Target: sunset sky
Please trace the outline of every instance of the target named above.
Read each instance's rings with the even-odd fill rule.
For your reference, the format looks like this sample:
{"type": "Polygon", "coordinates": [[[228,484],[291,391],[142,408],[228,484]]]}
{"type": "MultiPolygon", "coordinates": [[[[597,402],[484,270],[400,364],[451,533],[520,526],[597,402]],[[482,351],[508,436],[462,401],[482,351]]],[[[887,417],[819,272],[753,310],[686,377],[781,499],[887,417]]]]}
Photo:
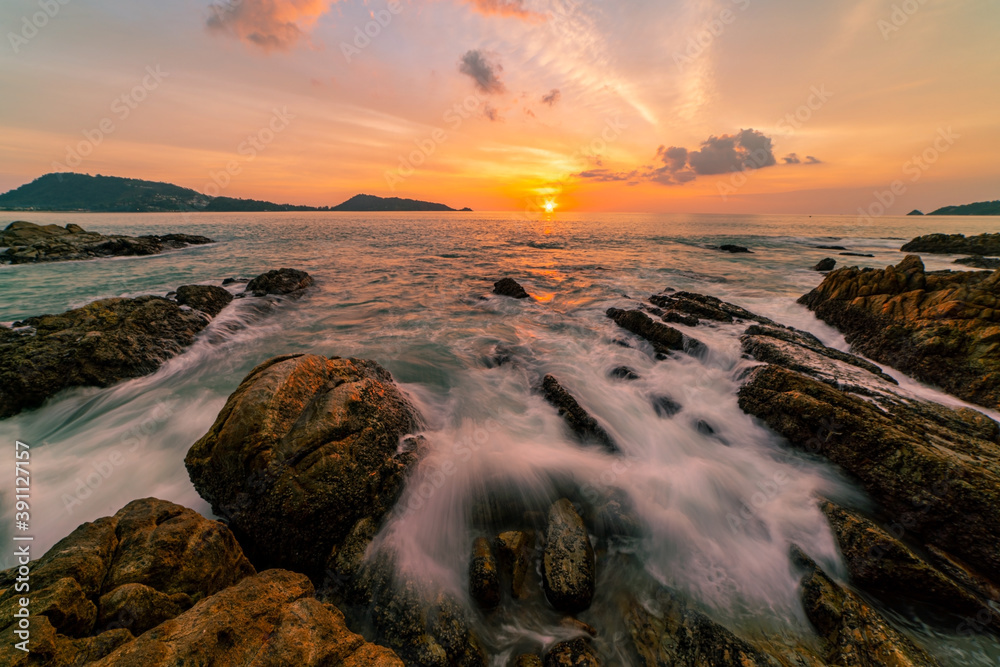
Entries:
{"type": "Polygon", "coordinates": [[[854,213],[899,180],[890,213],[1000,198],[1000,4],[994,0],[842,0],[822,3],[797,0],[370,0],[229,0],[5,0],[0,6],[3,43],[0,47],[0,191],[9,190],[48,172],[64,169],[171,182],[212,194],[316,205],[334,205],[357,193],[419,198],[483,210],[519,209],[538,197],[555,199],[561,210],[854,213]]]}

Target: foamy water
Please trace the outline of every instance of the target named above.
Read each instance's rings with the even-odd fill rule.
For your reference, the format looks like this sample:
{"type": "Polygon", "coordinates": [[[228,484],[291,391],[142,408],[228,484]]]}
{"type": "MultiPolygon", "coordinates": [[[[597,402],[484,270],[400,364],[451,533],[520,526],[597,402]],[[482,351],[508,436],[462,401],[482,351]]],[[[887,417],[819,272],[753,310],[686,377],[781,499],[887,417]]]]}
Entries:
{"type": "MultiPolygon", "coordinates": [[[[670,287],[711,294],[813,333],[832,346],[847,349],[842,337],[793,302],[822,279],[810,266],[829,255],[842,265],[881,266],[899,263],[901,239],[945,227],[941,219],[888,218],[865,230],[851,217],[566,216],[530,221],[494,214],[386,214],[366,218],[337,214],[175,215],[26,215],[35,222],[73,222],[98,231],[137,234],[174,230],[211,236],[221,243],[160,256],[53,265],[0,267],[0,322],[63,309],[103,296],[164,293],[184,283],[211,282],[285,266],[308,270],[318,285],[299,302],[239,300],[211,324],[194,346],[152,375],[105,389],[70,389],[35,411],[0,422],[0,442],[19,439],[32,444],[33,514],[38,549],[48,548],[82,522],[111,514],[132,499],[154,495],[210,513],[188,480],[182,461],[189,446],[207,431],[229,394],[252,367],[278,353],[301,352],[373,358],[390,370],[426,418],[428,450],[378,541],[400,553],[401,565],[464,597],[471,540],[485,534],[473,519],[473,508],[490,494],[505,493],[543,507],[566,480],[595,496],[616,489],[628,495],[643,526],[642,536],[618,546],[635,555],[648,575],[687,594],[693,602],[733,626],[766,629],[806,629],[787,555],[789,542],[800,544],[833,575],[845,575],[833,538],[814,500],[819,495],[863,505],[864,495],[829,464],[797,453],[737,407],[738,376],[753,363],[740,357],[739,326],[680,328],[709,346],[704,358],[681,355],[657,363],[642,346],[624,347],[615,341],[629,337],[603,314],[670,287]],[[535,389],[546,372],[555,375],[606,428],[622,449],[621,457],[580,445],[568,436],[560,419],[535,389]],[[514,276],[536,297],[528,302],[489,296],[493,280],[514,276]],[[729,241],[752,247],[754,255],[732,255],[705,248],[729,241]],[[652,399],[667,396],[683,408],[670,418],[657,414],[652,399]],[[842,245],[875,258],[843,257],[814,245],[842,245]],[[610,378],[608,371],[625,364],[641,377],[630,382],[610,378]],[[499,347],[512,361],[499,367],[489,362],[499,347]]],[[[501,664],[514,645],[560,636],[557,614],[529,606],[479,630],[501,664]]],[[[962,639],[918,627],[916,636],[953,664],[995,664],[1000,652],[990,638],[962,639]]],[[[941,394],[902,377],[905,389],[940,400],[941,394]]],[[[961,232],[986,232],[988,221],[963,218],[961,232]]],[[[927,260],[929,269],[950,268],[951,256],[927,260]]],[[[599,573],[600,586],[614,586],[613,573],[599,573]]],[[[4,518],[0,539],[9,539],[11,517],[4,518]]],[[[9,488],[0,487],[5,515],[10,502],[9,488]]]]}

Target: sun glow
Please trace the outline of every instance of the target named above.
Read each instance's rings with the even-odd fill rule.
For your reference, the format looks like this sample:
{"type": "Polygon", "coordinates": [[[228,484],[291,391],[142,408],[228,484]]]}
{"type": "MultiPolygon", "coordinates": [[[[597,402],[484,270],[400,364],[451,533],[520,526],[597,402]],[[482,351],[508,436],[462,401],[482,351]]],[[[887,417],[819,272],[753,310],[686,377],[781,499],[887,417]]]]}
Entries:
{"type": "Polygon", "coordinates": [[[558,206],[558,204],[554,200],[550,199],[545,201],[543,207],[546,213],[553,213],[558,206]]]}

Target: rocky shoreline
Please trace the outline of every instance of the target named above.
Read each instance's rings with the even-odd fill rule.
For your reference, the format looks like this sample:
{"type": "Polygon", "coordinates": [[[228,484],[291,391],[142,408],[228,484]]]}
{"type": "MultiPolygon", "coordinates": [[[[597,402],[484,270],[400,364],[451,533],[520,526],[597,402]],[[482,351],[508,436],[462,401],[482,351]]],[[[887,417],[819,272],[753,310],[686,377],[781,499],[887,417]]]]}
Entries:
{"type": "Polygon", "coordinates": [[[212,239],[202,236],[175,233],[164,235],[148,235],[136,237],[121,235],[103,235],[96,232],[89,232],[75,224],[68,224],[64,227],[52,224],[43,226],[24,221],[16,221],[9,224],[0,234],[0,263],[15,264],[85,260],[105,257],[128,256],[146,256],[159,254],[167,250],[214,243],[212,239]]]}
{"type": "MultiPolygon", "coordinates": [[[[554,481],[551,497],[507,503],[487,487],[482,500],[495,511],[471,512],[479,531],[469,545],[467,578],[460,594],[437,586],[430,575],[405,574],[377,538],[398,507],[406,481],[427,454],[423,418],[385,369],[374,361],[304,354],[280,356],[261,363],[239,384],[207,433],[190,448],[184,461],[192,482],[223,522],[210,521],[178,505],[153,499],[135,500],[113,516],[82,525],[33,565],[32,653],[0,647],[4,665],[174,665],[179,664],[484,666],[492,663],[497,648],[476,629],[502,623],[527,599],[558,618],[567,633],[511,656],[510,665],[614,665],[626,655],[633,664],[775,666],[870,665],[925,666],[938,664],[899,622],[914,605],[928,607],[971,632],[1000,633],[1000,424],[972,409],[954,409],[911,396],[875,363],[826,346],[815,337],[711,296],[670,290],[606,312],[628,341],[661,361],[679,354],[702,359],[710,349],[687,331],[724,326],[742,328],[741,349],[751,364],[740,381],[739,406],[797,448],[835,464],[867,493],[874,506],[853,508],[815,497],[843,556],[849,578],[840,581],[808,555],[810,544],[787,544],[804,614],[814,630],[810,636],[745,635],[712,619],[678,592],[652,579],[623,545],[646,529],[626,498],[613,489],[587,494],[570,481],[554,481]],[[592,627],[581,618],[596,610],[622,619],[619,628],[592,627]]],[[[983,334],[964,321],[993,321],[947,305],[958,299],[978,303],[997,293],[1000,274],[926,272],[917,257],[883,271],[844,269],[831,272],[805,302],[841,328],[870,320],[898,332],[878,344],[895,354],[890,342],[918,335],[933,311],[945,329],[983,334]]],[[[74,346],[81,338],[79,321],[116,323],[92,338],[120,336],[117,322],[151,306],[183,341],[234,298],[224,289],[188,285],[170,299],[107,300],[58,316],[32,317],[33,338],[69,330],[74,346]]],[[[625,456],[613,437],[554,375],[546,375],[537,390],[583,447],[597,445],[611,461],[625,456]]],[[[299,293],[312,281],[307,274],[283,269],[251,280],[244,294],[299,293]]],[[[14,623],[16,570],[0,573],[0,631],[14,623]]],[[[510,279],[497,283],[497,294],[518,298],[528,293],[510,279]]],[[[870,324],[849,335],[857,349],[877,327],[870,324]]],[[[639,376],[623,366],[611,372],[624,383],[639,376]]],[[[668,420],[682,407],[674,403],[660,415],[668,420]]]]}

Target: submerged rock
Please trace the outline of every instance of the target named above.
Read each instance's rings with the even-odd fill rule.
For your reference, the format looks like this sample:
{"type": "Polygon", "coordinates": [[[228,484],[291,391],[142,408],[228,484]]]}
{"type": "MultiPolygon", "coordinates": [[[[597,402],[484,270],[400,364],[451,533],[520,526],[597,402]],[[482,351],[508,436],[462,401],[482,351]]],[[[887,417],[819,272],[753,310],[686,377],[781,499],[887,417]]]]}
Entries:
{"type": "Polygon", "coordinates": [[[154,235],[135,237],[116,235],[105,236],[96,232],[87,232],[77,225],[69,224],[64,227],[52,224],[43,226],[25,221],[14,221],[0,233],[0,247],[7,249],[0,255],[0,263],[18,264],[44,262],[80,260],[114,256],[141,256],[158,254],[167,249],[212,243],[212,238],[183,234],[154,235]]]}
{"type": "Polygon", "coordinates": [[[973,256],[961,258],[954,260],[955,264],[965,265],[973,268],[993,270],[1000,269],[1000,258],[992,257],[986,257],[979,255],[973,255],[973,256]]]}
{"type": "Polygon", "coordinates": [[[675,415],[683,409],[683,406],[668,396],[663,395],[651,396],[651,402],[656,415],[662,418],[669,418],[675,415]]]}
{"type": "Polygon", "coordinates": [[[552,505],[549,511],[543,562],[543,586],[549,602],[556,610],[577,613],[588,608],[593,600],[596,575],[595,556],[585,525],[568,499],[561,499],[552,505]]]}
{"type": "Polygon", "coordinates": [[[481,537],[475,540],[473,547],[469,573],[470,583],[470,594],[479,607],[486,610],[494,609],[499,605],[501,597],[499,571],[489,540],[481,537]]]}
{"type": "Polygon", "coordinates": [[[232,394],[208,433],[192,446],[184,461],[195,487],[219,516],[225,517],[252,559],[263,565],[287,567],[317,576],[335,548],[342,543],[357,522],[367,517],[376,524],[396,500],[413,455],[399,452],[401,437],[416,430],[420,417],[394,384],[389,373],[375,362],[356,359],[327,358],[315,355],[289,355],[272,359],[256,367],[232,394]]]}
{"type": "Polygon", "coordinates": [[[314,283],[314,279],[307,272],[295,269],[281,268],[281,269],[268,271],[251,280],[246,286],[244,293],[259,297],[267,295],[288,295],[297,296],[314,283]]]}
{"type": "Polygon", "coordinates": [[[824,258],[813,267],[813,270],[822,272],[826,272],[830,271],[834,269],[836,265],[836,260],[832,258],[824,258]]]}
{"type": "Polygon", "coordinates": [[[899,249],[903,252],[914,253],[962,254],[986,256],[995,255],[1000,255],[1000,233],[986,233],[976,236],[967,237],[961,234],[944,234],[938,233],[918,237],[911,240],[899,249]]]}
{"type": "Polygon", "coordinates": [[[615,442],[602,426],[594,419],[558,381],[553,375],[545,375],[542,384],[542,391],[545,398],[550,404],[557,408],[558,412],[575,435],[583,442],[594,442],[601,445],[611,453],[617,453],[619,449],[615,442]]]}
{"type": "Polygon", "coordinates": [[[820,286],[799,300],[824,321],[840,329],[854,350],[878,361],[885,363],[969,401],[996,408],[1000,403],[1000,272],[926,272],[920,258],[910,255],[897,266],[882,270],[846,268],[828,274],[820,286]]]}
{"type": "Polygon", "coordinates": [[[624,310],[616,308],[609,308],[605,314],[619,326],[635,334],[648,341],[652,346],[658,358],[662,359],[668,357],[674,351],[683,351],[695,354],[702,353],[706,348],[701,342],[685,335],[678,330],[665,324],[654,321],[645,313],[640,310],[624,310]]]}
{"type": "Polygon", "coordinates": [[[737,245],[731,244],[724,244],[718,247],[719,250],[732,253],[751,253],[752,251],[745,247],[737,245]]]}
{"type": "Polygon", "coordinates": [[[626,366],[620,366],[613,369],[609,372],[609,377],[617,379],[632,381],[640,379],[640,376],[632,369],[626,366]]]}
{"type": "Polygon", "coordinates": [[[521,285],[511,278],[503,278],[494,284],[493,293],[502,296],[518,299],[524,299],[529,298],[529,294],[525,291],[521,285]]]}
{"type": "Polygon", "coordinates": [[[897,667],[931,667],[939,664],[911,642],[907,637],[890,626],[882,616],[853,592],[835,583],[807,556],[798,547],[793,547],[793,562],[805,573],[802,580],[800,594],[807,617],[824,640],[825,658],[830,665],[850,665],[854,667],[881,667],[888,664],[897,667]]]}

